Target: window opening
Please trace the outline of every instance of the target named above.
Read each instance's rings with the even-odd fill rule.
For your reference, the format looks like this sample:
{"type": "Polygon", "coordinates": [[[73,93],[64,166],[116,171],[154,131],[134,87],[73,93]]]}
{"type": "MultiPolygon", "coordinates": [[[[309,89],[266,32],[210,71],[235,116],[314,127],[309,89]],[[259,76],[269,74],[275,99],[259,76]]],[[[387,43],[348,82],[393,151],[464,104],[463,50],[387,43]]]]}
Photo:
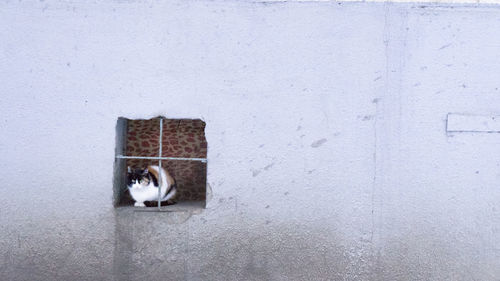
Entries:
{"type": "MultiPolygon", "coordinates": [[[[141,168],[157,164],[159,172],[163,166],[177,182],[176,202],[189,201],[201,201],[206,202],[206,185],[207,145],[204,133],[205,123],[199,119],[167,119],[162,116],[147,120],[131,120],[124,118],[119,118],[117,124],[117,144],[115,154],[114,199],[115,206],[124,206],[131,205],[132,199],[128,190],[126,180],[128,167],[141,168]]],[[[162,207],[161,189],[163,184],[162,173],[158,173],[158,200],[153,204],[150,200],[146,207],[152,207],[156,206],[159,211],[168,211],[162,207]]],[[[149,210],[153,208],[135,208],[137,210],[149,210]]]]}

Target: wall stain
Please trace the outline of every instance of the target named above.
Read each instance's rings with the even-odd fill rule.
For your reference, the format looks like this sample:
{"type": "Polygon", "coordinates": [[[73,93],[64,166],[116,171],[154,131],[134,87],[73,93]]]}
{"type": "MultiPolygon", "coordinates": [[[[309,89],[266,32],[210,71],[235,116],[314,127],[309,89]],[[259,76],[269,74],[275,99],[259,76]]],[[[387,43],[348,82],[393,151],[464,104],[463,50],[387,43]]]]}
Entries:
{"type": "Polygon", "coordinates": [[[366,115],[364,116],[358,116],[359,119],[360,117],[362,121],[368,121],[373,119],[375,117],[372,115],[366,115]]]}
{"type": "Polygon", "coordinates": [[[446,44],[440,47],[439,50],[442,50],[451,46],[453,44],[449,43],[447,44],[446,44]]]}
{"type": "Polygon", "coordinates": [[[312,143],[311,146],[311,147],[315,148],[319,147],[328,141],[326,140],[328,139],[324,138],[319,140],[318,140],[312,143]]]}
{"type": "Polygon", "coordinates": [[[268,170],[273,166],[274,166],[275,163],[272,163],[268,165],[263,168],[263,169],[267,171],[268,170]]]}
{"type": "Polygon", "coordinates": [[[255,177],[262,171],[259,170],[252,170],[252,176],[255,177]]]}

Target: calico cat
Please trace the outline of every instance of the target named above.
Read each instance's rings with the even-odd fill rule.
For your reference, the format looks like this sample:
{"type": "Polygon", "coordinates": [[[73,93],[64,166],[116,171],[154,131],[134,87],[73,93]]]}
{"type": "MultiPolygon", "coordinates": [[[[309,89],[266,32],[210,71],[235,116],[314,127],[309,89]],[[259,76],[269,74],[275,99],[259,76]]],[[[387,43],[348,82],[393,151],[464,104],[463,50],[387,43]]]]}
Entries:
{"type": "MultiPolygon", "coordinates": [[[[131,197],[136,201],[134,206],[139,207],[145,207],[144,201],[158,201],[159,173],[159,166],[152,165],[144,169],[132,169],[128,166],[128,175],[127,173],[128,182],[127,186],[131,197]]],[[[161,191],[160,193],[161,201],[165,201],[173,199],[175,196],[177,187],[175,179],[168,173],[166,169],[162,168],[161,171],[161,191]]]]}

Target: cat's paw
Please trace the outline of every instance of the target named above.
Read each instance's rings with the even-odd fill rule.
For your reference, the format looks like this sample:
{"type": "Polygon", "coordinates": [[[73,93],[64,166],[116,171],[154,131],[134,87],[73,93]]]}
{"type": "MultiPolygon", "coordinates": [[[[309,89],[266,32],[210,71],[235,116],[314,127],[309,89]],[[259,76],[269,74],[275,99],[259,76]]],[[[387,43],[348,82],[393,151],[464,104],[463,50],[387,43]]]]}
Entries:
{"type": "Polygon", "coordinates": [[[135,202],[134,205],[136,207],[145,207],[145,206],[144,202],[135,202]]]}

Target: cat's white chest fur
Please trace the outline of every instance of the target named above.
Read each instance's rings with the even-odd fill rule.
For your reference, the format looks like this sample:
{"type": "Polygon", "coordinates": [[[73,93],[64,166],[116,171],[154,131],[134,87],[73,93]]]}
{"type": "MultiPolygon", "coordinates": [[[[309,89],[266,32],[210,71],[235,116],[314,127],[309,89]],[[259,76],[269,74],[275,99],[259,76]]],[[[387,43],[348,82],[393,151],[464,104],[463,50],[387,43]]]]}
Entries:
{"type": "Polygon", "coordinates": [[[157,200],[158,198],[158,188],[156,187],[151,183],[149,185],[145,186],[138,184],[134,184],[129,190],[132,197],[136,202],[135,202],[134,206],[144,207],[145,206],[143,202],[146,201],[150,201],[157,200]]]}

